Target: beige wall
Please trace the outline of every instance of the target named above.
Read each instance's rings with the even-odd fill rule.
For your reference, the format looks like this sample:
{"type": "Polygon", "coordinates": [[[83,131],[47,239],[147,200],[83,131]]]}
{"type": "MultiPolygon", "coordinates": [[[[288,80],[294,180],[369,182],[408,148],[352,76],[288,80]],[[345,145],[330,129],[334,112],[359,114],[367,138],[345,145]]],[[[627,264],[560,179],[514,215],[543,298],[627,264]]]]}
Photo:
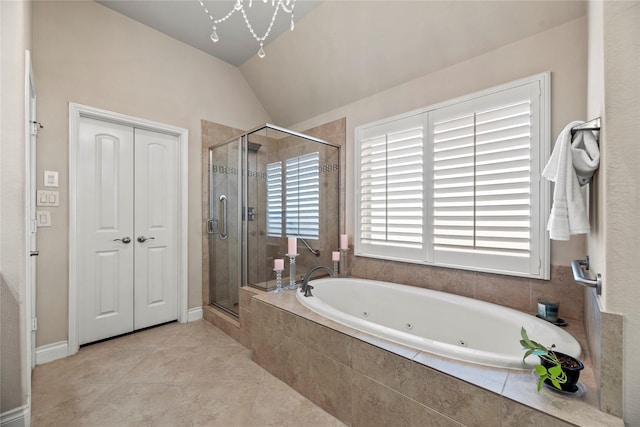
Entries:
{"type": "MultiPolygon", "coordinates": [[[[640,159],[640,44],[640,2],[601,2],[591,1],[589,7],[589,87],[588,109],[590,116],[602,116],[601,149],[601,166],[597,176],[597,189],[594,215],[596,227],[588,242],[589,251],[594,255],[594,270],[603,274],[603,293],[598,306],[606,313],[620,313],[624,316],[622,356],[622,414],[627,425],[640,426],[640,408],[637,404],[640,399],[640,319],[640,289],[637,283],[640,272],[638,257],[640,250],[640,217],[637,212],[640,207],[640,171],[637,166],[640,159]]],[[[610,380],[605,375],[606,364],[620,365],[620,359],[606,360],[607,349],[603,349],[603,381],[610,380]]],[[[602,343],[607,339],[603,320],[602,343]]]]}
{"type": "Polygon", "coordinates": [[[236,68],[179,42],[93,2],[85,1],[77,2],[39,1],[34,3],[34,67],[38,89],[38,115],[45,128],[41,131],[38,142],[38,177],[44,169],[59,171],[60,207],[50,208],[53,227],[39,229],[38,298],[37,314],[39,319],[37,346],[67,340],[68,286],[68,102],[74,102],[189,129],[188,246],[189,307],[201,307],[201,277],[202,273],[201,244],[201,133],[200,120],[204,118],[248,130],[270,119],[236,68]]]}
{"type": "Polygon", "coordinates": [[[0,167],[0,256],[1,308],[0,333],[1,337],[0,354],[0,384],[0,414],[27,403],[28,381],[25,310],[26,275],[25,200],[24,194],[25,178],[25,49],[31,50],[31,5],[27,2],[4,2],[0,2],[1,54],[0,79],[1,106],[0,167]]]}
{"type": "MultiPolygon", "coordinates": [[[[355,102],[292,126],[296,130],[306,129],[342,117],[347,117],[347,148],[346,173],[347,185],[346,210],[346,231],[353,235],[354,223],[354,198],[349,193],[354,184],[353,163],[353,143],[355,128],[360,125],[409,111],[480,90],[546,71],[551,71],[551,132],[553,141],[568,121],[586,118],[586,66],[587,62],[586,41],[586,18],[581,18],[550,30],[465,61],[355,102]]],[[[585,241],[584,236],[577,236],[566,242],[551,242],[551,264],[568,266],[572,259],[584,256],[585,241]]]]}

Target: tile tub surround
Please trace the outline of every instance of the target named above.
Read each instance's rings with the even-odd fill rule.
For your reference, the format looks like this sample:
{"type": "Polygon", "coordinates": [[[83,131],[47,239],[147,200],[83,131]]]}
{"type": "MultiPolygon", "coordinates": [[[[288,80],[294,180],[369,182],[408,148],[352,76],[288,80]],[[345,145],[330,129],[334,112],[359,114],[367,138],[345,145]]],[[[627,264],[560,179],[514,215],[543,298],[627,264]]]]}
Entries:
{"type": "Polygon", "coordinates": [[[536,314],[538,299],[560,301],[559,318],[582,321],[584,317],[584,288],[574,282],[571,268],[566,266],[551,266],[551,281],[541,280],[437,267],[356,256],[350,251],[348,264],[350,276],[427,288],[477,299],[536,314]]]}
{"type": "MultiPolygon", "coordinates": [[[[499,369],[459,362],[389,342],[336,323],[312,312],[298,303],[292,291],[279,294],[258,292],[250,301],[250,310],[244,313],[251,316],[250,337],[253,360],[318,405],[348,425],[357,426],[384,425],[505,426],[537,425],[543,422],[555,426],[623,426],[622,420],[597,410],[593,376],[588,356],[583,357],[586,366],[580,380],[588,389],[582,397],[568,397],[545,389],[537,394],[531,372],[499,369]]],[[[569,330],[586,347],[581,323],[574,321],[569,330]]]]}

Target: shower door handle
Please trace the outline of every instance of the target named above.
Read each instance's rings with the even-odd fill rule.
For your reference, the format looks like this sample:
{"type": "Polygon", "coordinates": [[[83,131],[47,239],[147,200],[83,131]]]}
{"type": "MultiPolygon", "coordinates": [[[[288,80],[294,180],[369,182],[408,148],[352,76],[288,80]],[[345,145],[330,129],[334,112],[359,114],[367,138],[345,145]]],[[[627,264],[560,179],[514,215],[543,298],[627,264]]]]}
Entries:
{"type": "Polygon", "coordinates": [[[218,220],[216,219],[208,219],[206,225],[206,230],[209,235],[216,234],[218,233],[218,220]]]}
{"type": "Polygon", "coordinates": [[[227,197],[224,195],[220,195],[219,199],[222,205],[222,223],[220,237],[221,240],[226,240],[228,236],[227,231],[227,197]]]}

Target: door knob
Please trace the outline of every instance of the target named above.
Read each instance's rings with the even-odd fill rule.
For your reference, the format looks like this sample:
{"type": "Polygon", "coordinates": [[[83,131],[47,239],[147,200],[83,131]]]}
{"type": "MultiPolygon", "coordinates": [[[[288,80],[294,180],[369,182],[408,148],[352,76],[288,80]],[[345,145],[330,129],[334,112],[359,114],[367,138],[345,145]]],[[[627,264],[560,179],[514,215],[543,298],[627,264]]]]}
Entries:
{"type": "Polygon", "coordinates": [[[131,238],[127,236],[125,236],[125,237],[117,239],[113,239],[113,241],[120,241],[125,244],[127,244],[131,242],[131,238]]]}
{"type": "Polygon", "coordinates": [[[138,242],[143,243],[147,240],[151,240],[156,238],[154,237],[148,237],[148,238],[142,235],[137,238],[137,240],[138,242]]]}

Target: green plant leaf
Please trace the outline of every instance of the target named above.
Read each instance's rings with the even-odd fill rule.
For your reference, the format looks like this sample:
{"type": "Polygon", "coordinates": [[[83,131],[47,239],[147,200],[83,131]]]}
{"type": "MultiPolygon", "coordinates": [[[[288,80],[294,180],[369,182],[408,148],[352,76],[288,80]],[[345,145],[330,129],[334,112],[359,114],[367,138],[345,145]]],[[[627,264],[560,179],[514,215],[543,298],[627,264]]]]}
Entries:
{"type": "Polygon", "coordinates": [[[548,369],[548,372],[552,380],[553,380],[562,376],[563,372],[563,371],[560,365],[556,365],[551,367],[548,369]]]}
{"type": "Polygon", "coordinates": [[[547,370],[544,366],[540,365],[536,365],[534,369],[535,369],[536,373],[539,377],[547,376],[547,370]]]}
{"type": "Polygon", "coordinates": [[[533,346],[527,335],[526,331],[524,327],[522,327],[521,330],[521,335],[522,339],[521,344],[526,348],[532,348],[533,346]]]}

